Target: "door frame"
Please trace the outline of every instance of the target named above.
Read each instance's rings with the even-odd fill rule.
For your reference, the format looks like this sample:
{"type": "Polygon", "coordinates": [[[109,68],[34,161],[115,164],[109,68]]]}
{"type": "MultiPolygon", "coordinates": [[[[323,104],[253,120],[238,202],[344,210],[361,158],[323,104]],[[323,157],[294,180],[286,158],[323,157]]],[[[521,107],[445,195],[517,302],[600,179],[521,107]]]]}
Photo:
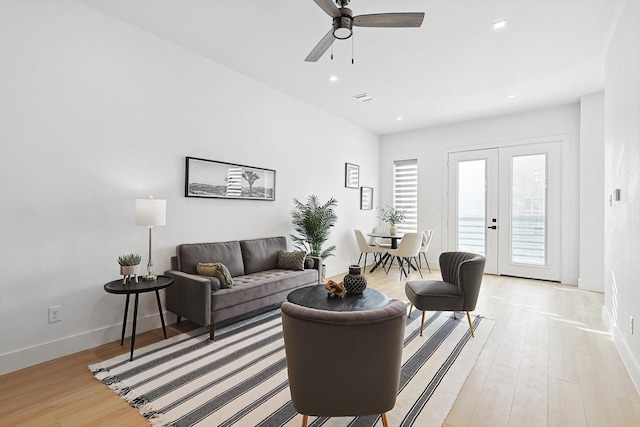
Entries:
{"type": "Polygon", "coordinates": [[[565,194],[565,171],[564,164],[565,152],[568,146],[569,134],[561,134],[542,137],[502,141],[490,143],[475,144],[447,147],[443,147],[442,156],[442,181],[443,185],[441,206],[443,206],[441,222],[443,231],[441,235],[441,245],[443,252],[453,250],[449,245],[449,226],[448,222],[449,216],[449,172],[448,161],[450,153],[478,150],[497,149],[522,145],[526,145],[548,143],[557,143],[559,146],[560,163],[562,171],[560,177],[561,200],[559,208],[560,212],[560,226],[562,230],[560,238],[560,274],[561,282],[564,283],[565,271],[563,267],[566,261],[564,248],[565,242],[565,232],[564,227],[566,223],[564,216],[564,205],[566,198],[561,195],[565,194]]]}

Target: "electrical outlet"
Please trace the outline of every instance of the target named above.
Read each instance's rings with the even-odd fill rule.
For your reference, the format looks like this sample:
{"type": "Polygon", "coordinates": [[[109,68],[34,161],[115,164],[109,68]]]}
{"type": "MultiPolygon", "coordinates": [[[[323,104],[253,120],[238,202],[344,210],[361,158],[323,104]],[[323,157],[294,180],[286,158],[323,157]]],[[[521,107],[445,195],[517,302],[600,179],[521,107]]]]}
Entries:
{"type": "Polygon", "coordinates": [[[634,320],[633,316],[630,316],[630,332],[632,336],[634,333],[634,320]]]}
{"type": "Polygon", "coordinates": [[[57,322],[61,321],[62,311],[62,306],[52,306],[54,307],[49,307],[48,312],[48,322],[51,323],[57,322]]]}

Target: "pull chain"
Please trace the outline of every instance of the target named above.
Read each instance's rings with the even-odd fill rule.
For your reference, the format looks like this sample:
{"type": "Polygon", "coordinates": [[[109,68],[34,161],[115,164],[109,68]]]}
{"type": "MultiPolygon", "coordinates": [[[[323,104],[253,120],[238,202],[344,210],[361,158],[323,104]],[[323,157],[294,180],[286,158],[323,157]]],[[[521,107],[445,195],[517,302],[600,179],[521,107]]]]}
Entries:
{"type": "Polygon", "coordinates": [[[331,46],[331,59],[332,61],[334,57],[333,54],[333,43],[331,46]]]}
{"type": "Polygon", "coordinates": [[[354,62],[354,39],[355,37],[352,33],[352,38],[351,36],[352,42],[352,59],[351,61],[353,66],[354,62]]]}

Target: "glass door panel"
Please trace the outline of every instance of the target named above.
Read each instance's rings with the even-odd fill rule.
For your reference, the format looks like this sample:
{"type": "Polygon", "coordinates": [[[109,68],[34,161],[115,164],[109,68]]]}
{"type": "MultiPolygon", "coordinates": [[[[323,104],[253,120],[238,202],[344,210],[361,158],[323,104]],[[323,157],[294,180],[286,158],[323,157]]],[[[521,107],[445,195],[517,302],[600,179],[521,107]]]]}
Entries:
{"type": "Polygon", "coordinates": [[[511,211],[511,263],[543,266],[547,265],[546,256],[546,166],[547,158],[546,154],[533,154],[535,155],[514,156],[512,160],[511,211]]]}
{"type": "Polygon", "coordinates": [[[447,245],[449,249],[481,254],[486,257],[485,274],[498,274],[497,267],[498,252],[497,245],[497,225],[498,149],[487,149],[452,153],[449,153],[448,159],[449,169],[449,178],[447,228],[447,245]]]}
{"type": "Polygon", "coordinates": [[[462,161],[458,163],[457,237],[457,250],[477,253],[486,256],[486,230],[485,226],[486,220],[486,201],[485,192],[486,184],[485,180],[486,162],[485,158],[476,160],[462,161]]]}

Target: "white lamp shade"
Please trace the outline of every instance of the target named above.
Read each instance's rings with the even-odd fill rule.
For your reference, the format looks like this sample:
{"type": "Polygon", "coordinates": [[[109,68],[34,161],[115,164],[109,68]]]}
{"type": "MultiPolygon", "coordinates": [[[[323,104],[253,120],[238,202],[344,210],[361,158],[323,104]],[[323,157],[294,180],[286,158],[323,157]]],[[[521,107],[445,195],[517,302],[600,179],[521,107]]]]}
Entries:
{"type": "Polygon", "coordinates": [[[166,200],[160,199],[135,199],[135,224],[145,226],[166,225],[166,200]]]}

